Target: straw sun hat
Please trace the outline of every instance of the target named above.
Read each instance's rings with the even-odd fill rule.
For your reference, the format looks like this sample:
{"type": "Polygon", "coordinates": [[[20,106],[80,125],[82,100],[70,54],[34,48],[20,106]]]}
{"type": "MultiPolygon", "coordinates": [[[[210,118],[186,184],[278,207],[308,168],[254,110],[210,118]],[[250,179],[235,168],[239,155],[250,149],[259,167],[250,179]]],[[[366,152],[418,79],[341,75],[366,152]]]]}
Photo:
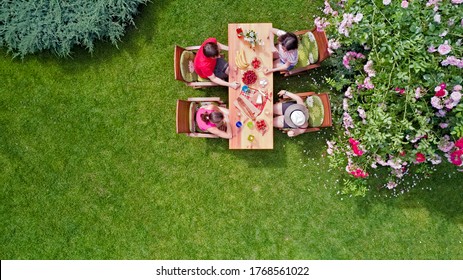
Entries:
{"type": "Polygon", "coordinates": [[[307,120],[308,116],[308,111],[306,107],[304,105],[300,104],[295,104],[291,105],[285,110],[284,115],[284,120],[290,127],[295,128],[301,127],[307,120]]]}

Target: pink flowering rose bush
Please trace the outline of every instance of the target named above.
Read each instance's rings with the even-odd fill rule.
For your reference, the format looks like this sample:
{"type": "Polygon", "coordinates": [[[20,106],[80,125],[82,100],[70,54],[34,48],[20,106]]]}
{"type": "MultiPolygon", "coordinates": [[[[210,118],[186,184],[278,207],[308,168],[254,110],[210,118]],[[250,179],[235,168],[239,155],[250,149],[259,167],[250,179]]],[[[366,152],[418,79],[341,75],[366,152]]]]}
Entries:
{"type": "Polygon", "coordinates": [[[456,166],[457,170],[463,171],[463,78],[463,49],[462,45],[463,23],[463,1],[441,1],[437,0],[419,1],[385,0],[369,1],[355,0],[351,1],[325,0],[323,9],[325,16],[317,19],[318,27],[326,31],[331,42],[336,42],[336,48],[330,48],[331,57],[329,61],[334,69],[333,74],[327,81],[333,89],[332,102],[341,127],[335,138],[328,142],[328,153],[332,160],[332,166],[346,170],[345,193],[363,195],[370,188],[371,180],[381,179],[383,188],[393,192],[399,192],[406,176],[420,174],[431,175],[435,165],[447,162],[456,166]]]}

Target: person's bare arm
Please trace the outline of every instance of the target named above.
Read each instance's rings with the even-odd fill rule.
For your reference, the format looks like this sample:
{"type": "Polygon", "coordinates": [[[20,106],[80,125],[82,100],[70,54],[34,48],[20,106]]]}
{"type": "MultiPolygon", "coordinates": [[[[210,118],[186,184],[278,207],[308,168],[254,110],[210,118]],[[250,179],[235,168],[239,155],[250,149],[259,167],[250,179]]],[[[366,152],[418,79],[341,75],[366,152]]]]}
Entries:
{"type": "Polygon", "coordinates": [[[229,139],[233,138],[232,137],[232,131],[230,123],[229,124],[228,119],[226,123],[227,129],[226,131],[223,131],[216,127],[212,127],[207,130],[209,132],[222,138],[229,139]]]}
{"type": "Polygon", "coordinates": [[[296,136],[305,132],[305,128],[307,128],[308,124],[304,124],[305,127],[301,128],[292,129],[287,132],[287,135],[290,137],[292,137],[296,136]]]}
{"type": "Polygon", "coordinates": [[[238,89],[240,85],[240,83],[236,82],[227,82],[217,77],[213,74],[212,75],[207,77],[213,82],[220,85],[230,87],[234,89],[238,89]]]}
{"type": "Polygon", "coordinates": [[[229,47],[228,46],[223,44],[219,42],[217,42],[218,45],[221,50],[228,51],[229,49],[229,47]]]}
{"type": "Polygon", "coordinates": [[[228,116],[229,114],[229,109],[221,107],[218,107],[221,112],[225,115],[228,116]]]}
{"type": "Polygon", "coordinates": [[[294,100],[299,104],[305,105],[303,99],[299,96],[291,92],[285,90],[281,90],[278,94],[281,98],[281,96],[286,96],[294,100]]]}
{"type": "Polygon", "coordinates": [[[264,74],[268,74],[273,72],[286,71],[290,65],[290,62],[287,61],[286,63],[279,66],[275,68],[270,69],[266,69],[264,70],[264,74]]]}

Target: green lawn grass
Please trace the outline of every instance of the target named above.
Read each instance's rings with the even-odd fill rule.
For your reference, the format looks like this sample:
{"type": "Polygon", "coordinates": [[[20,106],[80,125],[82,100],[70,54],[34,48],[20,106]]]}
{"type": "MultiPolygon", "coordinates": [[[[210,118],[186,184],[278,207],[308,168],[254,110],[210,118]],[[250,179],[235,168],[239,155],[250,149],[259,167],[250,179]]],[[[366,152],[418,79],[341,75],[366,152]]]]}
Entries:
{"type": "MultiPolygon", "coordinates": [[[[24,61],[13,60],[3,49],[0,54],[0,259],[463,259],[463,176],[449,165],[443,165],[432,178],[420,181],[410,192],[396,198],[374,188],[363,199],[338,195],[344,173],[329,169],[325,143],[332,130],[299,136],[292,140],[275,130],[274,151],[233,151],[228,149],[228,141],[217,139],[193,139],[175,133],[175,100],[196,96],[219,96],[227,100],[227,88],[194,90],[173,79],[173,45],[196,45],[209,36],[215,36],[222,42],[227,43],[227,24],[233,22],[272,22],[275,27],[290,30],[312,28],[313,15],[321,15],[322,1],[297,0],[286,6],[280,1],[200,1],[201,5],[192,5],[190,0],[154,1],[143,8],[136,20],[137,28],[130,28],[117,49],[108,43],[98,43],[93,55],[77,48],[71,59],[60,59],[48,53],[25,57],[24,61]]],[[[327,90],[322,77],[330,74],[328,69],[320,69],[308,74],[287,78],[275,75],[275,90],[306,91],[327,90]]]]}

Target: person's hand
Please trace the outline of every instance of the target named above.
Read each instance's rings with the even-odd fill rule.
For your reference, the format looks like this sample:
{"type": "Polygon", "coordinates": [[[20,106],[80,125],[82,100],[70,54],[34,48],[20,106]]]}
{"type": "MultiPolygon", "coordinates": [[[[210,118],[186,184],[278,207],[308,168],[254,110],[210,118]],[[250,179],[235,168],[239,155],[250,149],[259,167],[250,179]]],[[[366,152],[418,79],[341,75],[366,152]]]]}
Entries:
{"type": "Polygon", "coordinates": [[[264,72],[263,70],[264,74],[267,74],[265,75],[269,74],[273,72],[269,69],[267,67],[265,70],[264,68],[264,72]]]}
{"type": "Polygon", "coordinates": [[[278,92],[278,96],[282,97],[286,94],[286,90],[280,90],[280,92],[278,92]]]}
{"type": "Polygon", "coordinates": [[[287,135],[290,137],[294,137],[295,136],[295,132],[292,130],[291,130],[287,132],[287,135]]]}
{"type": "Polygon", "coordinates": [[[240,87],[240,83],[239,83],[235,81],[236,82],[231,83],[231,87],[236,90],[237,89],[240,87]]]}

